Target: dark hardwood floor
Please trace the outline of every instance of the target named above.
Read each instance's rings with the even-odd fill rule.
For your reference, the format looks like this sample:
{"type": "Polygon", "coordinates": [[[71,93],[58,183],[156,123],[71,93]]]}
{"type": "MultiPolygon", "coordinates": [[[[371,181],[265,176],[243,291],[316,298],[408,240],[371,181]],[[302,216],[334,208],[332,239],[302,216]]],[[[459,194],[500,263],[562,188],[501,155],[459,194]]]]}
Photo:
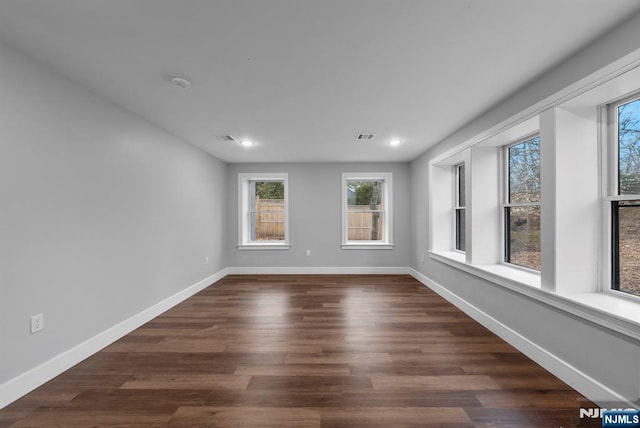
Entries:
{"type": "Polygon", "coordinates": [[[586,403],[581,395],[409,276],[228,276],[0,411],[0,427],[320,427],[557,427],[588,426],[585,420],[579,424],[578,408],[586,403]]]}

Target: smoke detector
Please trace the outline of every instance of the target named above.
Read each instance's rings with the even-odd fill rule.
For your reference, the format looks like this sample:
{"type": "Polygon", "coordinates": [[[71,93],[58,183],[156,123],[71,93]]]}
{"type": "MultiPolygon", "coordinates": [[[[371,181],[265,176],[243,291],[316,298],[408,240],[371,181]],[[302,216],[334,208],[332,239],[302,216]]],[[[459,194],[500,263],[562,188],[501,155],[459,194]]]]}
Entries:
{"type": "Polygon", "coordinates": [[[183,89],[186,89],[190,87],[191,83],[192,83],[190,78],[184,75],[175,74],[177,75],[172,75],[170,78],[170,82],[174,85],[183,89]]]}

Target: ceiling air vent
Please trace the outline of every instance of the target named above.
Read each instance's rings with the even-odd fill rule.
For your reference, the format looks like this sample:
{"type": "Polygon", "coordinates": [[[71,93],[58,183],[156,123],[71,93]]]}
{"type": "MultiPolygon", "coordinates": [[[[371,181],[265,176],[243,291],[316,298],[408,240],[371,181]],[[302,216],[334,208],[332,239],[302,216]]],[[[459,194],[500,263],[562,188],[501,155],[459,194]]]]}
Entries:
{"type": "Polygon", "coordinates": [[[218,140],[226,142],[236,142],[235,138],[229,135],[218,135],[217,138],[218,140]]]}
{"type": "Polygon", "coordinates": [[[360,133],[356,134],[356,140],[361,141],[367,141],[373,139],[375,134],[371,133],[360,133]]]}

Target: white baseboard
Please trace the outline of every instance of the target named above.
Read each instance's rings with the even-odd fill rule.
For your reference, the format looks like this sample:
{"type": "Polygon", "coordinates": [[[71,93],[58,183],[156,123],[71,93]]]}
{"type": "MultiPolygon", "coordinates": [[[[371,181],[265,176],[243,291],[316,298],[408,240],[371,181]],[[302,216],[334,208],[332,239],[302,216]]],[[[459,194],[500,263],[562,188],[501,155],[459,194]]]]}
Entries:
{"type": "Polygon", "coordinates": [[[228,267],[228,274],[245,275],[267,275],[271,274],[278,275],[288,274],[297,275],[303,275],[324,274],[331,275],[366,274],[389,275],[403,275],[410,274],[409,268],[405,267],[228,267]]]}
{"type": "Polygon", "coordinates": [[[102,349],[171,308],[226,276],[228,272],[225,268],[143,311],[64,352],[34,368],[0,385],[0,409],[45,383],[102,349]]]}
{"type": "Polygon", "coordinates": [[[606,407],[606,403],[624,403],[629,408],[634,408],[636,405],[598,381],[528,339],[483,311],[468,302],[413,268],[409,268],[410,275],[441,296],[475,320],[527,356],[548,371],[589,399],[606,407]]]}

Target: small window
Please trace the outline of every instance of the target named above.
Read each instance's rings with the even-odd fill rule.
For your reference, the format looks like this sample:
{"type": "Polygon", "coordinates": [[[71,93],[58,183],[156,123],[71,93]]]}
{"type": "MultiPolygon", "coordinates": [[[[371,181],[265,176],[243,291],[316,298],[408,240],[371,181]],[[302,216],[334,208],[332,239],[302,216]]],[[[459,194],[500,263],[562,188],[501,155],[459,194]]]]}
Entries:
{"type": "Polygon", "coordinates": [[[466,225],[465,221],[466,215],[466,200],[465,177],[465,164],[460,164],[455,166],[455,204],[454,208],[455,238],[455,249],[464,252],[466,245],[466,225]]]}
{"type": "Polygon", "coordinates": [[[541,267],[540,234],[540,220],[541,216],[540,195],[540,140],[539,135],[511,145],[505,148],[506,165],[504,213],[504,229],[505,233],[504,246],[504,261],[507,263],[539,271],[541,267]]]}
{"type": "Polygon", "coordinates": [[[288,247],[288,174],[239,174],[239,245],[240,249],[253,248],[279,248],[288,247]]]}
{"type": "Polygon", "coordinates": [[[392,214],[391,210],[392,204],[392,173],[357,173],[351,174],[345,173],[342,177],[343,220],[342,241],[342,247],[346,249],[363,248],[390,248],[392,244],[392,214]]]}
{"type": "Polygon", "coordinates": [[[615,172],[613,195],[611,199],[612,259],[612,289],[640,297],[640,93],[610,106],[610,118],[612,118],[615,135],[611,149],[617,156],[612,156],[615,164],[612,168],[615,172]]]}

